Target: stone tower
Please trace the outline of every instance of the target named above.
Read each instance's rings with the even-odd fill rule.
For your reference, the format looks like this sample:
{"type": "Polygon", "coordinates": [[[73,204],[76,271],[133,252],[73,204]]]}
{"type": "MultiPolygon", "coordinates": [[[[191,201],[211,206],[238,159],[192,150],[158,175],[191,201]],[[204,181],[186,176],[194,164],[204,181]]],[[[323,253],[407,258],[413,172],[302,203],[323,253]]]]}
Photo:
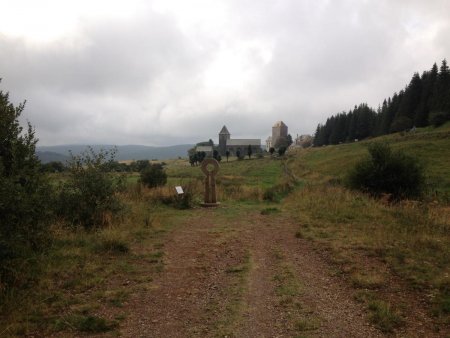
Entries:
{"type": "Polygon", "coordinates": [[[276,147],[277,145],[277,143],[280,137],[287,138],[288,132],[288,128],[286,124],[282,121],[279,121],[275,123],[272,128],[272,147],[276,147]]]}
{"type": "Polygon", "coordinates": [[[227,139],[228,141],[230,138],[230,134],[225,125],[224,125],[220,132],[219,133],[219,152],[221,156],[225,156],[226,150],[227,139]]]}

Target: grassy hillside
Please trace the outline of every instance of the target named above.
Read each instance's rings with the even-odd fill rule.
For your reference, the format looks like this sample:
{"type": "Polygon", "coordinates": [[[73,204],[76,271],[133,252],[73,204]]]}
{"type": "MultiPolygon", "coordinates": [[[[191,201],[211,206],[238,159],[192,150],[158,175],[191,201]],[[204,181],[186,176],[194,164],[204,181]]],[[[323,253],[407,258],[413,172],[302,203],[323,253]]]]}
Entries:
{"type": "Polygon", "coordinates": [[[442,194],[450,195],[450,123],[448,123],[439,128],[421,128],[417,129],[416,133],[398,133],[364,141],[361,142],[301,150],[298,154],[297,166],[301,166],[308,170],[315,172],[327,177],[332,177],[340,180],[344,179],[349,169],[353,167],[355,163],[367,154],[367,144],[371,142],[388,142],[395,150],[399,149],[417,158],[418,161],[425,166],[427,175],[432,188],[442,194]]]}
{"type": "Polygon", "coordinates": [[[438,129],[422,129],[413,134],[396,134],[362,142],[302,150],[290,156],[289,167],[297,178],[304,181],[304,187],[293,192],[285,201],[285,207],[299,222],[299,236],[312,240],[329,253],[330,260],[335,263],[341,273],[348,276],[355,287],[360,290],[360,300],[367,303],[374,316],[381,316],[381,329],[388,331],[398,324],[398,314],[404,313],[412,300],[393,295],[394,289],[406,284],[408,288],[426,298],[439,325],[450,325],[450,210],[449,206],[450,186],[450,123],[438,129]],[[380,141],[390,143],[393,149],[399,149],[414,156],[425,165],[431,188],[424,201],[405,201],[395,204],[373,199],[361,193],[347,190],[342,184],[348,172],[358,160],[367,154],[367,143],[380,141]],[[396,280],[393,276],[400,276],[400,281],[396,280]]]}

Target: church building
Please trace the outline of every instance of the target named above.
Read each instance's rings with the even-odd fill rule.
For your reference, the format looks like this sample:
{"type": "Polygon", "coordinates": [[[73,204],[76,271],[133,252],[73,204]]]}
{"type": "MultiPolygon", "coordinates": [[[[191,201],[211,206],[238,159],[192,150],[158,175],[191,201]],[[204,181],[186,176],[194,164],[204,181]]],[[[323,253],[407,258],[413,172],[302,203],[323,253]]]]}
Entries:
{"type": "Polygon", "coordinates": [[[251,146],[252,152],[254,154],[262,152],[261,145],[261,139],[231,139],[231,135],[225,125],[219,133],[219,152],[221,156],[225,156],[227,151],[229,151],[230,155],[235,156],[238,150],[242,156],[246,156],[248,151],[248,147],[251,146]]]}
{"type": "Polygon", "coordinates": [[[286,124],[282,121],[278,121],[273,125],[272,130],[272,135],[271,139],[272,147],[277,147],[278,145],[277,144],[280,138],[282,138],[287,139],[288,135],[288,128],[286,124]]]}

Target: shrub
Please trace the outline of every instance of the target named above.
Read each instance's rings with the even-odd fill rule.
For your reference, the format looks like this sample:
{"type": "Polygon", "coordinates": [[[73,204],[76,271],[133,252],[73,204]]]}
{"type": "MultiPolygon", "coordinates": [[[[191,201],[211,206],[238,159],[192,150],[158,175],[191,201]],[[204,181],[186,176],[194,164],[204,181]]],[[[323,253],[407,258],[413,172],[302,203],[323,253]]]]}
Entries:
{"type": "Polygon", "coordinates": [[[49,241],[49,227],[51,220],[51,214],[50,209],[52,197],[52,191],[46,176],[40,172],[40,164],[35,153],[36,141],[33,128],[28,124],[28,130],[23,134],[23,129],[19,124],[19,118],[24,108],[24,103],[15,108],[9,101],[8,94],[0,91],[0,293],[11,287],[20,287],[25,285],[36,276],[39,269],[36,263],[39,254],[45,250],[49,241]]]}
{"type": "Polygon", "coordinates": [[[140,182],[146,186],[152,188],[165,185],[167,181],[167,175],[164,170],[162,165],[160,164],[151,164],[150,166],[141,171],[140,178],[140,182]]]}
{"type": "Polygon", "coordinates": [[[159,189],[155,189],[155,193],[152,200],[160,202],[166,205],[169,205],[177,209],[189,209],[193,207],[194,201],[194,197],[195,183],[192,182],[187,185],[182,187],[183,191],[183,194],[177,194],[173,188],[159,189]]]}
{"type": "Polygon", "coordinates": [[[369,156],[358,163],[349,174],[348,179],[348,183],[351,188],[357,189],[368,193],[377,197],[384,193],[391,194],[393,199],[411,198],[420,197],[423,191],[425,183],[425,178],[422,166],[413,158],[399,151],[393,153],[388,144],[382,143],[374,143],[368,146],[369,156]]]}
{"type": "Polygon", "coordinates": [[[70,224],[76,226],[80,225],[87,229],[107,225],[111,221],[111,217],[115,216],[123,209],[123,205],[116,194],[124,188],[124,177],[111,171],[111,163],[113,163],[116,151],[111,151],[101,150],[97,154],[91,147],[79,155],[75,156],[71,154],[71,159],[69,162],[69,175],[67,181],[61,185],[59,196],[58,214],[70,224]]]}
{"type": "Polygon", "coordinates": [[[273,186],[265,190],[263,196],[263,200],[274,202],[279,202],[294,189],[294,185],[293,184],[288,182],[284,182],[273,186]]]}
{"type": "Polygon", "coordinates": [[[279,156],[283,156],[285,153],[287,149],[285,148],[287,147],[280,147],[278,150],[278,154],[279,156]]]}

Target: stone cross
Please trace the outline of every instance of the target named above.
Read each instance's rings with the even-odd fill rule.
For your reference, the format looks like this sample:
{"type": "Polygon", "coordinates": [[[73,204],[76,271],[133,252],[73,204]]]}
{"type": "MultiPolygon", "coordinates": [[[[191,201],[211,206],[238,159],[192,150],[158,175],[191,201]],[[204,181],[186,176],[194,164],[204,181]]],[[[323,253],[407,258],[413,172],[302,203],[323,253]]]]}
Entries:
{"type": "Polygon", "coordinates": [[[205,176],[205,196],[203,206],[217,206],[218,204],[216,197],[216,180],[215,176],[216,176],[219,170],[219,165],[218,161],[212,158],[202,160],[201,169],[205,176]]]}

